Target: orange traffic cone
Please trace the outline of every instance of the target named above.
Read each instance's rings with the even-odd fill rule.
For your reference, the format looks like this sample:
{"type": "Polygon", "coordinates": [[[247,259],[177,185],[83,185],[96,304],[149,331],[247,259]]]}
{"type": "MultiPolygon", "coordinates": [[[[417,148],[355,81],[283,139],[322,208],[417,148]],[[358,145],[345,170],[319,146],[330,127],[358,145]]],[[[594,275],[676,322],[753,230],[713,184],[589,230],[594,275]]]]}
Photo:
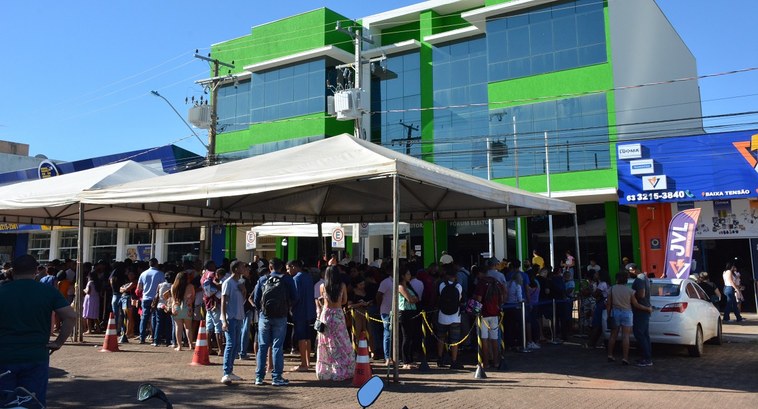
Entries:
{"type": "Polygon", "coordinates": [[[107,330],[106,331],[103,346],[100,352],[119,352],[116,325],[114,314],[110,313],[107,330]]]}
{"type": "Polygon", "coordinates": [[[372,373],[366,337],[364,332],[361,332],[360,338],[358,344],[358,350],[357,352],[355,370],[353,380],[353,386],[360,387],[372,377],[372,373]]]}
{"type": "Polygon", "coordinates": [[[201,320],[197,338],[196,343],[196,347],[193,355],[193,359],[190,365],[210,365],[209,354],[209,350],[207,337],[207,333],[205,325],[205,320],[201,320]]]}

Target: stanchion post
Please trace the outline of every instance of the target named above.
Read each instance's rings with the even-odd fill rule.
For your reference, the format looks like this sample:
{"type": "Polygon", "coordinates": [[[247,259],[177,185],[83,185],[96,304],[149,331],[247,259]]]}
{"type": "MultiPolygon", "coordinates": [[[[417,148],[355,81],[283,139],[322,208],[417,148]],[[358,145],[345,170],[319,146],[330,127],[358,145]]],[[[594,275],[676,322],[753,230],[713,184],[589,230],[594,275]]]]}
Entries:
{"type": "Polygon", "coordinates": [[[551,330],[552,335],[550,343],[553,344],[560,344],[560,342],[556,341],[557,321],[558,316],[557,318],[556,300],[554,298],[552,301],[552,332],[551,330]]]}
{"type": "Polygon", "coordinates": [[[500,326],[499,324],[500,332],[500,357],[501,359],[499,365],[498,370],[503,371],[507,370],[507,366],[505,358],[505,350],[506,348],[504,334],[505,334],[504,327],[504,313],[505,312],[501,311],[500,316],[500,326]]]}
{"type": "Polygon", "coordinates": [[[521,316],[522,322],[522,352],[530,352],[532,351],[527,348],[526,333],[526,301],[522,299],[521,304],[521,308],[522,312],[521,316]]]}
{"type": "Polygon", "coordinates": [[[475,374],[475,379],[483,379],[487,378],[484,367],[482,353],[482,345],[481,332],[482,320],[481,315],[477,315],[477,330],[478,352],[477,356],[478,360],[477,368],[475,374]]]}
{"type": "Polygon", "coordinates": [[[422,337],[421,341],[422,351],[422,361],[419,367],[419,371],[426,372],[430,370],[429,364],[428,363],[426,341],[427,336],[426,321],[426,312],[422,310],[420,314],[421,320],[422,337]]]}

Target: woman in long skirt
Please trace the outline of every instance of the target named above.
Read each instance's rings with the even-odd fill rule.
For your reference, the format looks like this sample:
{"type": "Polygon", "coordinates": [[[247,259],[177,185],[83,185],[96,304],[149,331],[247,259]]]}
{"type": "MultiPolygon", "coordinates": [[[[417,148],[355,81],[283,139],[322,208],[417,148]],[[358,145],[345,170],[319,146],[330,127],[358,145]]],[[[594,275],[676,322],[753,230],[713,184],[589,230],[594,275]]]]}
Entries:
{"type": "Polygon", "coordinates": [[[325,273],[325,281],[320,288],[320,297],[325,303],[319,318],[325,326],[325,331],[318,334],[318,343],[316,369],[316,373],[319,380],[343,381],[354,377],[355,359],[342,307],[347,303],[347,290],[345,284],[340,280],[339,273],[336,266],[328,266],[325,273]]]}

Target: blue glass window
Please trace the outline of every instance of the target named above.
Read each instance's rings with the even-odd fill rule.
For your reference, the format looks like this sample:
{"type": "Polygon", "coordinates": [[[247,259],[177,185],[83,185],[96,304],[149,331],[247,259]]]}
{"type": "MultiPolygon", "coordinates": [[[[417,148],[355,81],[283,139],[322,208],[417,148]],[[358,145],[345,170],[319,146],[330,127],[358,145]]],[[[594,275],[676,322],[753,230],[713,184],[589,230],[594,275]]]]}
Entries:
{"type": "Polygon", "coordinates": [[[371,85],[372,89],[371,96],[371,140],[391,149],[417,157],[421,157],[421,146],[420,142],[421,130],[421,113],[418,109],[421,105],[420,70],[420,55],[417,51],[412,53],[388,56],[386,60],[381,63],[397,77],[389,79],[372,78],[371,85]]]}
{"type": "Polygon", "coordinates": [[[222,86],[218,90],[218,103],[217,107],[218,123],[218,132],[228,132],[246,129],[249,127],[250,119],[251,87],[251,80],[241,81],[237,84],[229,84],[222,86]]]}
{"type": "Polygon", "coordinates": [[[251,105],[251,119],[253,123],[306,115],[324,111],[326,95],[326,66],[324,60],[316,60],[310,62],[284,67],[264,72],[252,74],[253,99],[251,105]]]}
{"type": "Polygon", "coordinates": [[[607,130],[608,124],[606,98],[605,94],[594,94],[579,97],[512,107],[502,110],[490,110],[489,121],[491,138],[495,141],[502,143],[505,149],[492,158],[492,175],[496,178],[545,174],[545,149],[544,132],[548,132],[548,149],[551,174],[555,173],[584,170],[605,169],[610,167],[607,130]],[[513,131],[514,115],[516,128],[515,137],[513,131]]]}
{"type": "Polygon", "coordinates": [[[604,5],[602,1],[592,0],[576,0],[553,5],[535,8],[518,14],[496,17],[487,21],[488,68],[489,81],[493,82],[602,63],[607,61],[605,34],[604,5]]]}
{"type": "Polygon", "coordinates": [[[483,37],[434,47],[433,58],[433,80],[434,84],[433,105],[439,108],[434,110],[434,134],[435,138],[434,151],[435,163],[461,171],[486,178],[486,139],[481,136],[488,134],[487,116],[488,112],[487,75],[487,42],[483,37]]]}

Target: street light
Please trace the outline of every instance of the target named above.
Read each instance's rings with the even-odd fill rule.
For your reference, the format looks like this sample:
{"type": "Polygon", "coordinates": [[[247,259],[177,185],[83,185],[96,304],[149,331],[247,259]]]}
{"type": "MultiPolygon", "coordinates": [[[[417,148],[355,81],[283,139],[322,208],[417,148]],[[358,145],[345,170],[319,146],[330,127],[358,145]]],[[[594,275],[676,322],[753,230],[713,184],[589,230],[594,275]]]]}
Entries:
{"type": "Polygon", "coordinates": [[[184,118],[167,99],[155,90],[150,90],[151,94],[164,100],[180,118],[184,123],[191,131],[201,144],[208,150],[208,145],[205,143],[203,141],[190,125],[184,118]]]}

